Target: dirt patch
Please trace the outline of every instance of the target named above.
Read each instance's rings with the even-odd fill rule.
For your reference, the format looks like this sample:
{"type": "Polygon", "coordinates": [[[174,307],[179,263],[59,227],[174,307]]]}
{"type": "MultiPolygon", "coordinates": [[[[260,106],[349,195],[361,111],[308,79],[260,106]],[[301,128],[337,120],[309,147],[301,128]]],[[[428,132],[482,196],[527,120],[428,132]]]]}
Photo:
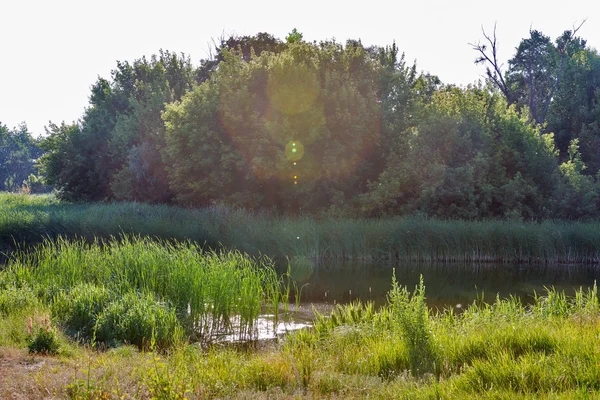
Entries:
{"type": "Polygon", "coordinates": [[[64,393],[63,388],[68,379],[67,374],[68,369],[58,359],[51,357],[30,356],[27,352],[13,349],[2,348],[0,351],[0,399],[7,399],[15,400],[28,399],[49,399],[64,398],[64,393]]]}

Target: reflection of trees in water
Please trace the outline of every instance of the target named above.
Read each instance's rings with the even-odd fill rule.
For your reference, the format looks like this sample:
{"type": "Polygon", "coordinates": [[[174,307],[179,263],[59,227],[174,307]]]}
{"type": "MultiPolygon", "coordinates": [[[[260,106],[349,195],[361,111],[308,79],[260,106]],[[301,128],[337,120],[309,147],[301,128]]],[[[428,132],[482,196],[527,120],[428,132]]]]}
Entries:
{"type": "Polygon", "coordinates": [[[391,287],[391,278],[394,270],[399,284],[407,286],[411,291],[418,283],[421,274],[424,278],[427,300],[430,305],[441,309],[449,306],[466,305],[481,297],[488,302],[494,301],[498,293],[502,298],[511,295],[518,297],[525,303],[532,302],[534,293],[545,293],[545,287],[553,287],[568,294],[573,294],[575,289],[592,286],[595,280],[600,278],[600,268],[587,266],[545,265],[468,264],[448,263],[425,264],[420,263],[321,263],[311,260],[293,260],[290,264],[291,273],[300,286],[304,285],[301,297],[302,302],[315,302],[342,303],[357,299],[374,301],[378,304],[383,304],[386,300],[386,295],[391,287]]]}

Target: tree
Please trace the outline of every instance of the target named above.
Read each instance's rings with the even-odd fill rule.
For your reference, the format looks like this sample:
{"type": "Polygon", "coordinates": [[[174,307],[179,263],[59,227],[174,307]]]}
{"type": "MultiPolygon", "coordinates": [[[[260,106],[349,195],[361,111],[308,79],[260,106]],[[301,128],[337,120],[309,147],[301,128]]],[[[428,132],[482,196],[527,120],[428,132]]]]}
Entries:
{"type": "Polygon", "coordinates": [[[302,42],[303,38],[303,34],[299,32],[298,32],[296,28],[292,28],[294,29],[286,36],[286,42],[289,44],[302,42]]]}
{"type": "Polygon", "coordinates": [[[517,104],[521,106],[526,105],[530,110],[533,121],[538,124],[544,124],[550,106],[560,82],[568,58],[572,55],[573,49],[586,44],[575,36],[585,21],[577,27],[566,31],[557,39],[554,45],[549,37],[536,30],[530,29],[530,37],[522,40],[518,47],[515,55],[509,61],[509,69],[504,73],[498,60],[497,51],[496,25],[490,38],[483,29],[483,34],[488,44],[471,44],[472,48],[479,53],[479,57],[475,60],[475,64],[486,64],[486,76],[506,97],[508,105],[517,104]]]}
{"type": "Polygon", "coordinates": [[[164,144],[164,125],[161,117],[165,104],[178,100],[194,86],[194,70],[189,59],[185,56],[161,50],[158,55],[129,62],[118,62],[110,81],[100,77],[92,88],[89,106],[81,120],[76,126],[58,126],[51,124],[48,133],[51,138],[47,143],[48,151],[57,153],[44,158],[44,162],[51,163],[46,168],[49,173],[49,178],[57,187],[61,196],[70,200],[95,201],[114,198],[155,202],[168,202],[172,196],[166,181],[166,174],[159,154],[164,144]]]}
{"type": "Polygon", "coordinates": [[[60,126],[51,122],[46,129],[46,135],[40,145],[45,152],[40,160],[41,168],[47,184],[54,185],[60,198],[69,201],[76,201],[95,197],[95,190],[90,181],[94,178],[92,165],[86,164],[91,162],[86,153],[82,153],[82,150],[87,148],[85,141],[86,139],[82,134],[80,125],[75,123],[68,125],[63,122],[60,126]]]}
{"type": "Polygon", "coordinates": [[[555,189],[556,204],[557,204],[554,216],[564,219],[580,219],[597,217],[600,211],[598,202],[600,190],[597,183],[592,176],[582,174],[587,167],[582,159],[579,149],[579,143],[578,139],[573,139],[570,144],[569,149],[569,160],[560,165],[561,179],[555,189]]]}
{"type": "Polygon", "coordinates": [[[409,128],[408,142],[401,157],[390,155],[385,169],[371,186],[372,191],[361,196],[361,213],[369,216],[419,214],[442,218],[454,218],[473,219],[489,217],[501,217],[527,219],[546,217],[552,213],[552,202],[558,168],[552,135],[542,134],[528,123],[527,115],[521,116],[513,106],[507,108],[505,99],[480,87],[472,87],[465,90],[450,86],[438,90],[414,127],[409,128]]]}
{"type": "MultiPolygon", "coordinates": [[[[222,37],[217,44],[213,42],[215,53],[211,55],[208,59],[202,60],[200,66],[196,72],[196,81],[199,83],[206,81],[218,68],[219,64],[224,61],[226,52],[239,51],[242,57],[245,61],[249,61],[253,55],[258,57],[264,52],[269,52],[278,53],[284,50],[286,46],[284,43],[270,34],[264,32],[260,32],[255,35],[249,36],[239,36],[233,35],[226,39],[222,37]]],[[[297,32],[293,39],[301,39],[302,35],[297,32]]]]}
{"type": "Polygon", "coordinates": [[[586,48],[583,43],[572,49],[572,56],[566,60],[561,85],[557,89],[547,115],[547,130],[555,133],[556,144],[561,152],[561,161],[569,160],[569,144],[574,139],[579,139],[579,143],[582,157],[588,167],[586,173],[594,176],[600,167],[598,140],[600,133],[596,127],[600,118],[600,57],[596,51],[586,48]]]}
{"type": "Polygon", "coordinates": [[[26,125],[22,124],[16,128],[11,130],[0,123],[0,190],[4,190],[13,191],[22,186],[23,181],[27,180],[29,175],[37,173],[37,169],[35,164],[37,159],[41,154],[41,150],[38,146],[38,142],[33,138],[26,125]]]}
{"type": "Polygon", "coordinates": [[[203,83],[179,103],[169,106],[164,116],[167,127],[167,147],[165,163],[169,165],[169,178],[179,202],[198,205],[218,201],[249,207],[272,207],[291,213],[322,210],[332,205],[342,206],[355,193],[366,189],[367,180],[364,174],[370,170],[371,153],[379,138],[380,115],[378,101],[378,64],[361,45],[343,46],[333,43],[311,44],[300,42],[291,44],[281,53],[266,52],[247,61],[241,52],[227,52],[211,80],[203,83]]]}
{"type": "Polygon", "coordinates": [[[479,56],[475,59],[475,64],[482,64],[486,65],[486,75],[489,81],[493,83],[504,95],[509,105],[513,104],[515,100],[513,97],[512,92],[504,77],[503,65],[498,61],[498,45],[496,33],[496,25],[495,23],[492,37],[487,34],[482,26],[482,33],[488,44],[476,43],[478,44],[470,44],[473,49],[479,53],[479,56]]]}

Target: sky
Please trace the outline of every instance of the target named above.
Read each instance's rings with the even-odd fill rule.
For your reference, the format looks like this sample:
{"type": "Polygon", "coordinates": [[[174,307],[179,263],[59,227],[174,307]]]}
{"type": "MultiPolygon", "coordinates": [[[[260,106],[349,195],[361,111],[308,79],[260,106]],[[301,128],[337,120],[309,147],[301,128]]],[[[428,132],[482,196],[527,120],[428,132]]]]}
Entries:
{"type": "Polygon", "coordinates": [[[600,49],[600,3],[588,0],[554,1],[523,0],[487,1],[450,0],[392,1],[373,0],[360,2],[347,1],[309,0],[295,2],[273,1],[253,1],[123,0],[87,1],[83,0],[0,0],[0,123],[12,128],[24,121],[35,136],[42,134],[49,121],[70,123],[79,119],[88,104],[91,85],[100,77],[109,78],[117,60],[130,61],[156,53],[161,49],[187,53],[196,65],[209,54],[211,40],[232,34],[248,35],[266,31],[282,39],[295,27],[307,41],[359,39],[366,45],[388,45],[395,41],[410,63],[416,59],[418,70],[438,75],[444,83],[466,85],[483,78],[484,67],[473,65],[476,54],[469,44],[483,40],[482,27],[491,33],[496,23],[500,59],[506,64],[521,39],[527,36],[530,28],[537,29],[554,39],[564,31],[588,19],[579,32],[592,48],[600,49]]]}

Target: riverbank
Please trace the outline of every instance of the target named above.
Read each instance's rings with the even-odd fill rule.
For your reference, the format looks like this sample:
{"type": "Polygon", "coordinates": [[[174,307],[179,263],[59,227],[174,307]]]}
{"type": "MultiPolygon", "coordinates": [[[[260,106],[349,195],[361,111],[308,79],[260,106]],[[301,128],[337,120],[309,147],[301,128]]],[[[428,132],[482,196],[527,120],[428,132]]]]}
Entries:
{"type": "Polygon", "coordinates": [[[572,298],[552,288],[525,305],[517,296],[488,302],[478,300],[463,306],[459,314],[452,308],[437,310],[427,307],[425,283],[421,281],[414,289],[399,285],[394,274],[386,303],[376,308],[373,303],[356,301],[315,316],[310,329],[302,329],[266,342],[253,342],[261,313],[293,309],[289,295],[294,282],[280,278],[268,258],[253,258],[235,251],[215,253],[189,242],[163,241],[142,236],[107,240],[48,240],[25,252],[13,254],[7,266],[0,270],[0,398],[148,399],[155,398],[181,399],[228,398],[253,399],[328,398],[554,398],[595,397],[600,395],[600,348],[596,345],[600,332],[600,304],[596,286],[578,290],[572,298]],[[243,342],[223,343],[217,338],[230,333],[243,342]]]}
{"type": "Polygon", "coordinates": [[[46,399],[49,394],[58,398],[146,399],[155,398],[184,399],[218,398],[261,399],[321,398],[498,398],[592,398],[600,395],[600,350],[596,344],[600,329],[598,295],[596,289],[580,291],[572,299],[552,290],[536,299],[535,304],[524,306],[517,299],[497,300],[493,304],[475,303],[458,316],[450,311],[432,314],[424,304],[424,287],[420,286],[411,292],[397,286],[390,292],[388,305],[376,311],[370,304],[358,303],[337,308],[330,316],[317,318],[313,329],[291,333],[282,340],[251,346],[214,345],[199,347],[181,339],[165,348],[151,348],[141,351],[135,347],[124,345],[102,349],[92,344],[79,345],[54,325],[47,328],[56,333],[58,347],[56,355],[30,354],[27,349],[31,342],[27,335],[28,317],[35,316],[33,330],[46,312],[37,305],[24,312],[0,313],[0,398],[46,399]],[[21,334],[7,335],[7,326],[19,327],[21,334]]]}
{"type": "Polygon", "coordinates": [[[420,218],[358,219],[333,219],[319,220],[309,217],[286,218],[263,212],[252,212],[220,206],[198,209],[131,203],[68,204],[59,202],[51,196],[18,195],[2,193],[0,197],[0,252],[15,248],[15,244],[39,242],[45,237],[107,238],[124,234],[135,234],[165,239],[190,240],[214,249],[223,247],[254,255],[265,254],[277,259],[293,258],[363,260],[403,260],[433,262],[569,263],[600,263],[600,223],[555,221],[529,222],[489,220],[485,221],[446,221],[420,218]]]}

